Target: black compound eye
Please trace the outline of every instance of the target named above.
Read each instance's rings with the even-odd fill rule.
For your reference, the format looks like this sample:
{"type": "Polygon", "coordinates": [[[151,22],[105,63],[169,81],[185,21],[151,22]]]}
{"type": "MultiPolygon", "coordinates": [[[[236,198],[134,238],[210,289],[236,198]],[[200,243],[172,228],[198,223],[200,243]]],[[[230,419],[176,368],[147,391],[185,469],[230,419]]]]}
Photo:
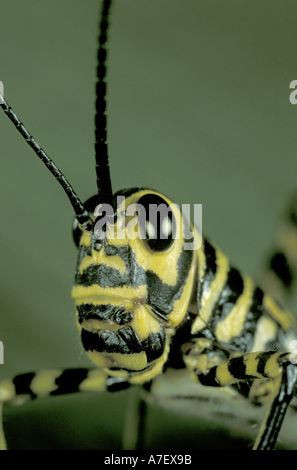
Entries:
{"type": "Polygon", "coordinates": [[[161,197],[155,194],[146,194],[139,199],[137,204],[138,214],[138,219],[141,237],[146,245],[154,252],[163,252],[168,250],[174,242],[176,230],[176,224],[174,215],[172,210],[166,201],[161,197]]]}

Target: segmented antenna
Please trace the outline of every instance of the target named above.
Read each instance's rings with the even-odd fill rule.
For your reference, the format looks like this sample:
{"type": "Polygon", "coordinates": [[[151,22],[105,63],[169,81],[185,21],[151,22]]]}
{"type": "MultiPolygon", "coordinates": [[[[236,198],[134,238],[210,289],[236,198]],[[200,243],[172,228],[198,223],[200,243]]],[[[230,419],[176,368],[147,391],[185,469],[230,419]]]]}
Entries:
{"type": "Polygon", "coordinates": [[[96,92],[95,136],[95,148],[96,172],[99,201],[108,204],[112,204],[112,189],[108,157],[107,134],[106,98],[106,69],[107,47],[106,49],[109,21],[109,16],[111,4],[111,0],[104,0],[102,6],[99,35],[98,41],[99,45],[98,50],[98,56],[96,92]]]}
{"type": "MultiPolygon", "coordinates": [[[[96,173],[99,201],[106,203],[112,204],[112,190],[108,159],[107,138],[106,99],[106,68],[108,20],[111,4],[111,0],[104,0],[102,6],[99,37],[96,94],[95,136],[96,173]]],[[[59,169],[34,138],[29,132],[17,116],[1,94],[0,95],[0,106],[26,141],[51,172],[62,187],[70,200],[79,223],[84,224],[91,220],[87,211],[70,184],[59,169]]]]}
{"type": "Polygon", "coordinates": [[[43,162],[61,185],[68,197],[72,205],[78,221],[82,224],[86,223],[90,219],[89,215],[84,206],[78,197],[70,184],[50,157],[47,155],[17,116],[2,95],[0,95],[0,105],[1,107],[17,129],[36,154],[43,162]]]}

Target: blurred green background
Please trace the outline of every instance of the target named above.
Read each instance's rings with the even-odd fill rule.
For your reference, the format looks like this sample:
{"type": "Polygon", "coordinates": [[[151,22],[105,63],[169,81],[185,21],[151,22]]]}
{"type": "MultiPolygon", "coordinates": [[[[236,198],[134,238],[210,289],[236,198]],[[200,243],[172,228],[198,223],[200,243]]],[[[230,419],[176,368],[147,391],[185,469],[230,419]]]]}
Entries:
{"type": "MultiPolygon", "coordinates": [[[[203,231],[227,253],[234,264],[252,275],[260,266],[290,194],[297,188],[297,107],[289,102],[289,83],[297,78],[296,52],[297,38],[296,30],[297,8],[296,1],[260,0],[127,0],[114,2],[109,44],[108,95],[108,132],[111,172],[114,190],[139,185],[160,190],[179,203],[203,203],[203,231]]],[[[71,240],[72,208],[60,187],[2,113],[0,117],[1,279],[0,340],[4,343],[5,364],[0,366],[0,377],[42,368],[83,366],[90,365],[83,352],[75,326],[73,305],[70,295],[76,262],[76,250],[71,240]]],[[[98,13],[101,2],[74,0],[16,0],[9,2],[0,0],[0,79],[4,84],[4,96],[46,152],[52,157],[83,201],[96,192],[94,165],[94,83],[98,13]]],[[[6,411],[10,446],[17,448],[118,448],[127,393],[116,397],[69,397],[6,411]]],[[[187,433],[184,423],[171,428],[167,414],[151,433],[150,448],[173,445],[177,448],[197,448],[197,436],[192,429],[187,433]],[[162,444],[160,434],[169,436],[169,443],[162,444]]],[[[220,439],[213,440],[202,432],[201,447],[220,448],[220,439]]]]}

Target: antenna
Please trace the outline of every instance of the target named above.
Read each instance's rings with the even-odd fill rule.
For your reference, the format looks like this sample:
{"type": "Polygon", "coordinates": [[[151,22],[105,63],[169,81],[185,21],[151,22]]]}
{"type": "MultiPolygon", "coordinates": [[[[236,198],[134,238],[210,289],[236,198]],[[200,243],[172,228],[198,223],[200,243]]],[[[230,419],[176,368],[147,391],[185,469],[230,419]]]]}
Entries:
{"type": "Polygon", "coordinates": [[[112,205],[112,189],[108,157],[107,134],[106,96],[106,69],[107,47],[110,7],[111,7],[111,0],[104,0],[101,11],[99,32],[97,61],[98,59],[97,72],[96,95],[95,133],[95,148],[96,170],[97,183],[99,202],[103,202],[112,205]]]}
{"type": "MultiPolygon", "coordinates": [[[[106,99],[106,78],[107,34],[109,25],[108,20],[111,4],[111,0],[104,0],[102,5],[99,35],[98,61],[97,70],[96,97],[95,134],[95,146],[96,172],[98,192],[100,202],[108,203],[112,205],[112,190],[108,159],[107,138],[106,99]]],[[[87,226],[91,219],[87,211],[70,184],[51,158],[47,155],[17,116],[0,92],[0,106],[26,141],[34,151],[36,155],[40,158],[63,188],[74,210],[78,222],[87,226]]]]}
{"type": "Polygon", "coordinates": [[[0,95],[0,106],[19,132],[34,151],[39,158],[40,158],[63,188],[71,203],[79,223],[84,224],[91,219],[84,206],[78,197],[70,184],[51,158],[47,155],[17,116],[2,95],[0,95]]]}

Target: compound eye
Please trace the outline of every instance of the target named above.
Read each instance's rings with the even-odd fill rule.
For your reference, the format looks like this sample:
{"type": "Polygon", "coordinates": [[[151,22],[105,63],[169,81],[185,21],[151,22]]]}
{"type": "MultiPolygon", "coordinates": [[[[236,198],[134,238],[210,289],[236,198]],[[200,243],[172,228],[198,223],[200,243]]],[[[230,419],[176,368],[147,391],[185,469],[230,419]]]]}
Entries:
{"type": "Polygon", "coordinates": [[[168,250],[174,242],[176,230],[176,224],[174,215],[172,210],[166,201],[161,197],[155,194],[146,194],[139,199],[137,204],[138,212],[138,219],[141,237],[146,245],[154,252],[163,252],[168,250]]]}

